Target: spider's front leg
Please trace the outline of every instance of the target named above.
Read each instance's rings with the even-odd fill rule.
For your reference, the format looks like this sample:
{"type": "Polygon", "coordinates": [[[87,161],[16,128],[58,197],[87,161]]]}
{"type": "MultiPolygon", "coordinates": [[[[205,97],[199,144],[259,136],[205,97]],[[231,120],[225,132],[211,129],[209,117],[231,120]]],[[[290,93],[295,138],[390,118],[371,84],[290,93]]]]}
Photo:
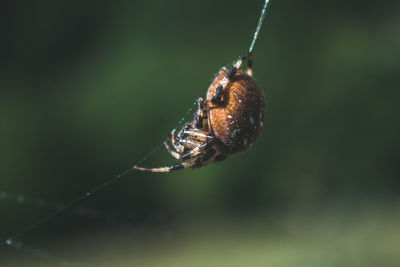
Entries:
{"type": "Polygon", "coordinates": [[[235,63],[235,65],[231,68],[230,68],[225,76],[221,81],[217,88],[216,87],[216,92],[214,96],[212,97],[211,102],[214,106],[220,106],[223,102],[222,98],[223,94],[223,92],[225,88],[231,79],[235,74],[237,72],[238,68],[235,63]]]}
{"type": "Polygon", "coordinates": [[[233,66],[229,69],[227,73],[221,81],[216,89],[215,95],[210,99],[212,100],[207,100],[205,104],[205,108],[208,109],[216,108],[220,107],[223,103],[223,98],[222,100],[224,90],[232,78],[240,68],[245,60],[247,61],[247,71],[246,71],[249,76],[252,76],[252,66],[253,62],[252,57],[252,53],[246,53],[245,55],[239,58],[233,66]]]}
{"type": "Polygon", "coordinates": [[[197,105],[198,107],[196,112],[194,115],[193,124],[193,128],[202,130],[208,132],[209,130],[207,120],[208,122],[208,117],[204,107],[205,102],[203,96],[200,96],[197,101],[197,105]]]}
{"type": "Polygon", "coordinates": [[[247,58],[247,69],[246,71],[248,75],[252,77],[253,75],[252,67],[253,65],[253,60],[252,53],[248,53],[246,54],[247,58]]]}

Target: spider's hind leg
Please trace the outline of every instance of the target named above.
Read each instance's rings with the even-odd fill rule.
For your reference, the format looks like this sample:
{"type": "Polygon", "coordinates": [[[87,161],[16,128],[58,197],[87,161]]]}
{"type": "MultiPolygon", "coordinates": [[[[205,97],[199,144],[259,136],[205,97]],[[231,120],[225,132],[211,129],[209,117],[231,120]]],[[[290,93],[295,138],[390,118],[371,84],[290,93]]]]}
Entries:
{"type": "Polygon", "coordinates": [[[165,140],[164,144],[167,150],[174,158],[179,159],[180,155],[179,157],[179,153],[176,153],[178,152],[172,150],[166,141],[165,140]]]}
{"type": "Polygon", "coordinates": [[[136,166],[136,165],[131,168],[141,171],[150,172],[155,172],[159,173],[164,172],[170,172],[178,170],[185,168],[186,168],[186,164],[184,163],[180,163],[182,164],[176,164],[169,167],[152,168],[148,168],[140,167],[136,166]]]}

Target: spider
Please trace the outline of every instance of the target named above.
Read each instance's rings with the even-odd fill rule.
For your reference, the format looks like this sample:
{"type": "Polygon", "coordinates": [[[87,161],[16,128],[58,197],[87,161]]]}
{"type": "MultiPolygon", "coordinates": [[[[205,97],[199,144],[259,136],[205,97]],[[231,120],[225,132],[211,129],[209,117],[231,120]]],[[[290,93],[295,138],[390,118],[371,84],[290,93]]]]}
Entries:
{"type": "Polygon", "coordinates": [[[199,167],[215,162],[223,160],[230,154],[245,150],[251,146],[259,135],[263,125],[264,109],[264,99],[261,90],[252,77],[252,55],[249,53],[242,57],[228,70],[224,68],[219,71],[208,89],[206,99],[202,96],[198,98],[197,103],[198,108],[191,123],[186,123],[182,129],[177,133],[174,129],[170,135],[170,141],[172,148],[166,141],[164,144],[167,150],[172,156],[182,162],[169,167],[153,168],[146,168],[134,166],[134,168],[141,171],[158,172],[168,172],[190,167],[194,168],[199,167]],[[246,59],[248,67],[246,72],[238,70],[246,59]]]}
{"type": "Polygon", "coordinates": [[[265,104],[262,92],[252,76],[252,51],[263,21],[266,11],[268,0],[266,0],[251,44],[248,52],[237,60],[230,69],[223,68],[218,72],[207,91],[206,98],[202,96],[197,99],[197,110],[194,115],[193,121],[186,124],[177,134],[175,130],[170,133],[169,142],[164,142],[166,149],[174,158],[178,159],[180,163],[168,167],[148,168],[133,166],[135,170],[153,172],[170,172],[190,167],[195,168],[223,160],[229,155],[248,149],[255,141],[259,135],[263,126],[265,104]],[[246,72],[239,70],[247,60],[247,68],[246,72]]]}

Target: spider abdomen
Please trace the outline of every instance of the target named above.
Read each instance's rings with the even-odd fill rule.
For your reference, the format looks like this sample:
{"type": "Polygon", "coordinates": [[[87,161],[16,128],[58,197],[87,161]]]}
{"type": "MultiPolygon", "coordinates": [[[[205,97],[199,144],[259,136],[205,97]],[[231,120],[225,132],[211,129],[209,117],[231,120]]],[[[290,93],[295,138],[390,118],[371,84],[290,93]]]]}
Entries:
{"type": "MultiPolygon", "coordinates": [[[[263,93],[253,78],[244,72],[238,70],[231,79],[224,89],[222,97],[222,103],[209,111],[209,123],[216,137],[220,142],[220,148],[223,152],[228,154],[246,150],[253,144],[259,135],[263,126],[264,112],[265,107],[263,93]]],[[[208,89],[207,94],[207,100],[211,101],[216,92],[218,85],[227,73],[227,70],[221,70],[216,77],[208,89]]]]}

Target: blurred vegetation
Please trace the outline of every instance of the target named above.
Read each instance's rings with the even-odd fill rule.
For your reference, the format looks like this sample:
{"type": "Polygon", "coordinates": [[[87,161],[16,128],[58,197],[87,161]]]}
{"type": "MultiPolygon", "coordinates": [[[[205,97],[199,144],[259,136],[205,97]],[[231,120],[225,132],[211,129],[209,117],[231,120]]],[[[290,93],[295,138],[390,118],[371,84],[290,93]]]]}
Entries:
{"type": "MultiPolygon", "coordinates": [[[[73,262],[133,264],[144,266],[263,266],[267,263],[276,266],[399,266],[400,214],[398,152],[400,148],[399,98],[400,70],[400,1],[277,1],[272,0],[254,52],[254,76],[264,91],[267,105],[263,134],[248,152],[231,156],[225,161],[199,169],[166,174],[131,173],[65,212],[21,237],[20,242],[73,262]]],[[[51,203],[66,203],[118,174],[139,161],[164,140],[201,93],[205,92],[214,74],[220,67],[229,65],[248,49],[263,1],[238,1],[45,1],[23,2],[6,0],[0,10],[0,27],[2,34],[0,47],[0,191],[18,197],[0,198],[1,222],[0,237],[4,239],[53,211],[50,205],[39,205],[35,199],[51,203]]],[[[56,264],[56,259],[44,259],[29,250],[0,247],[0,265],[56,264]]],[[[142,164],[151,167],[165,166],[175,162],[162,146],[142,164]]],[[[190,113],[184,121],[192,120],[190,113]]]]}

